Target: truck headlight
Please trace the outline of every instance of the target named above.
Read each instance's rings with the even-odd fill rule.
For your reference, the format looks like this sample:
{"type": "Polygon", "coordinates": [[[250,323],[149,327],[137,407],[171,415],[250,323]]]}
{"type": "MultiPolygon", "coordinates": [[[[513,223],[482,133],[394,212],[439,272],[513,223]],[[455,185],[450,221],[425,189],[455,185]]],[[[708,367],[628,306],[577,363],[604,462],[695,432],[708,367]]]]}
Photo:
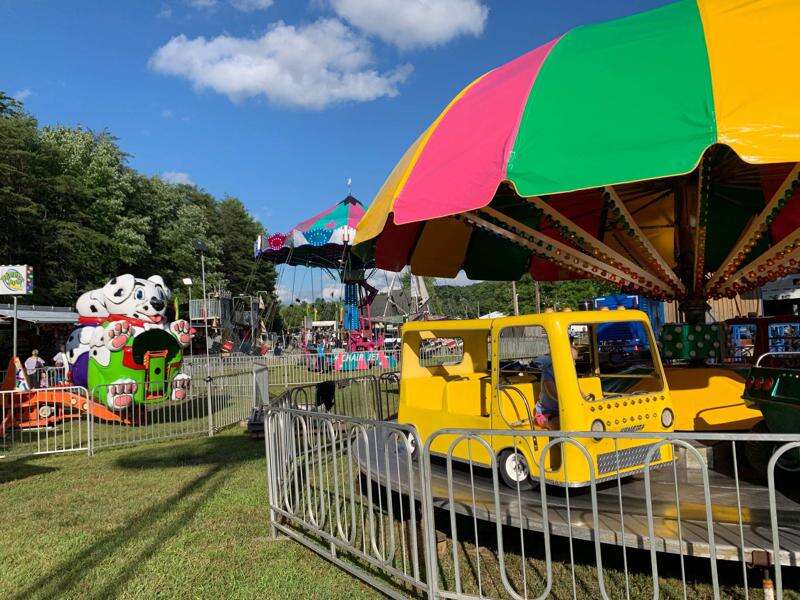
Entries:
{"type": "Polygon", "coordinates": [[[671,409],[667,408],[662,411],[661,416],[661,423],[664,428],[669,428],[673,425],[674,421],[674,415],[671,409]]]}
{"type": "MultiPolygon", "coordinates": [[[[591,431],[597,433],[601,433],[605,431],[605,426],[602,420],[597,419],[592,422],[591,427],[591,431]]],[[[594,440],[596,441],[600,441],[601,437],[595,437],[594,440]]]]}

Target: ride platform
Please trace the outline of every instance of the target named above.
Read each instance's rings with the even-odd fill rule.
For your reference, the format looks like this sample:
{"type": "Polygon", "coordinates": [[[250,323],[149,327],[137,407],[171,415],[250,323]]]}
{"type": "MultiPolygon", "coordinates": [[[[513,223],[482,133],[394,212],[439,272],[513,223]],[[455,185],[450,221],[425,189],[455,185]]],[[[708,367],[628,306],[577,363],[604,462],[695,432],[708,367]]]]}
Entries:
{"type": "MultiPolygon", "coordinates": [[[[599,528],[595,529],[590,490],[547,487],[543,494],[538,488],[518,491],[504,485],[499,478],[496,497],[490,469],[453,462],[452,498],[448,491],[447,465],[444,458],[432,457],[429,484],[434,507],[468,517],[532,531],[544,531],[543,496],[546,500],[549,533],[553,535],[593,541],[596,533],[601,543],[639,549],[706,558],[711,556],[702,471],[680,459],[673,465],[650,472],[653,537],[650,533],[644,473],[596,485],[599,528]]],[[[715,554],[718,560],[744,561],[754,565],[774,564],[778,558],[774,556],[768,488],[739,478],[738,490],[734,477],[708,469],[715,554]]],[[[371,454],[370,469],[359,451],[362,474],[385,486],[389,477],[392,489],[410,495],[408,480],[399,481],[398,473],[407,474],[408,454],[393,441],[387,444],[379,436],[388,435],[387,429],[369,439],[371,454]]],[[[779,528],[780,564],[790,566],[800,566],[800,503],[777,491],[775,505],[779,528]]],[[[422,501],[419,461],[412,461],[415,500],[422,501]]]]}

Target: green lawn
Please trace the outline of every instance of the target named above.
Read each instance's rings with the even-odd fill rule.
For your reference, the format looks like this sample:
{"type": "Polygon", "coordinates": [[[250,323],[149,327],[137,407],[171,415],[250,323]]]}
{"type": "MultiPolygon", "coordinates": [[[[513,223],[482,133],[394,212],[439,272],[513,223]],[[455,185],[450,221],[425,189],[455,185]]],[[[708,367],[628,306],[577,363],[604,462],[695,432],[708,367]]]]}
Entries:
{"type": "Polygon", "coordinates": [[[101,452],[92,458],[79,454],[0,462],[0,598],[206,598],[345,598],[376,597],[377,593],[293,541],[268,539],[263,444],[249,439],[237,427],[212,438],[197,438],[101,452]]]}

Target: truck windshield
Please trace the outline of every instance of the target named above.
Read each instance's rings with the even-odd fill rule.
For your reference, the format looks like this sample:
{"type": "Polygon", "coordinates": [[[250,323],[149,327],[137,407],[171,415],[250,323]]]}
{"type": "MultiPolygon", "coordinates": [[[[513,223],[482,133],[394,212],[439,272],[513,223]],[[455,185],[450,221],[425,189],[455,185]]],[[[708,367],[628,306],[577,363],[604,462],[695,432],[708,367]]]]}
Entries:
{"type": "Polygon", "coordinates": [[[655,363],[647,327],[640,321],[613,321],[613,322],[572,325],[570,329],[570,336],[573,347],[577,350],[576,371],[581,388],[585,393],[590,387],[595,397],[600,391],[603,398],[639,393],[663,391],[663,384],[659,370],[655,363]]]}
{"type": "Polygon", "coordinates": [[[550,351],[547,335],[543,327],[536,325],[531,326],[514,326],[503,329],[500,334],[498,351],[499,357],[499,369],[501,374],[540,374],[542,361],[549,357],[550,351]]]}

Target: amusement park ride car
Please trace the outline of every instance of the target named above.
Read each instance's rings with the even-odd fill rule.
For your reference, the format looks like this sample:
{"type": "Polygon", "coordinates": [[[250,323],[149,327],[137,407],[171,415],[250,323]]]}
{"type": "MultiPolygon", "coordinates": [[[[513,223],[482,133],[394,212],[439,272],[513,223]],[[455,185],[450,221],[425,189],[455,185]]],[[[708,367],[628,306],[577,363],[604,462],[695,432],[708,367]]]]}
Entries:
{"type": "MultiPolygon", "coordinates": [[[[648,319],[643,311],[564,311],[504,318],[406,323],[403,334],[398,421],[416,426],[423,444],[440,428],[532,431],[555,429],[602,432],[627,431],[672,432],[676,422],[676,406],[671,397],[648,319]],[[604,355],[597,331],[610,324],[627,324],[640,331],[641,344],[626,356],[604,355]],[[437,338],[458,338],[462,352],[451,360],[430,362],[421,350],[425,341],[437,338]],[[557,390],[558,415],[542,420],[538,408],[548,370],[557,390]],[[583,343],[576,345],[570,339],[579,330],[583,343]]],[[[588,462],[579,448],[567,444],[559,452],[548,452],[543,463],[547,482],[558,485],[587,486],[593,474],[595,481],[639,472],[654,439],[579,439],[592,461],[588,462]]],[[[545,436],[525,436],[493,435],[486,438],[499,462],[499,472],[506,483],[513,486],[538,478],[541,453],[550,440],[545,436]]],[[[460,444],[452,449],[453,458],[491,465],[491,454],[481,444],[460,444]]],[[[445,456],[456,435],[436,435],[430,451],[445,456]]],[[[672,461],[672,449],[666,446],[658,450],[651,467],[672,461]]]]}

